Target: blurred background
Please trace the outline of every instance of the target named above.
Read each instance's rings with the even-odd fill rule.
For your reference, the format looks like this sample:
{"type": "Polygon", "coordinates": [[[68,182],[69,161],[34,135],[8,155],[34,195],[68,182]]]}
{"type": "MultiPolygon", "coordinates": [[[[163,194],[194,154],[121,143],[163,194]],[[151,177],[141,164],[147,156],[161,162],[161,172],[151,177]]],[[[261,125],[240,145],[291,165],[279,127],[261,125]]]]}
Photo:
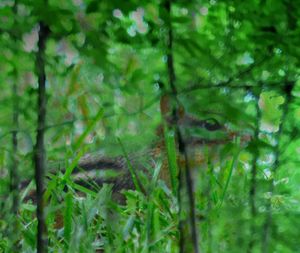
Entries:
{"type": "MultiPolygon", "coordinates": [[[[79,153],[99,153],[107,157],[124,155],[119,138],[129,155],[153,149],[163,136],[157,136],[157,127],[161,124],[160,101],[163,92],[159,87],[160,82],[164,83],[167,91],[171,91],[167,61],[172,53],[176,79],[177,97],[185,113],[196,119],[218,121],[223,129],[213,132],[201,127],[187,127],[183,129],[185,141],[191,136],[217,143],[205,142],[192,150],[193,174],[197,223],[201,252],[299,252],[299,180],[299,124],[300,106],[299,62],[300,26],[298,20],[299,13],[297,2],[288,0],[268,1],[249,0],[244,2],[233,0],[146,1],[48,0],[1,0],[0,5],[0,90],[0,207],[0,252],[15,252],[8,250],[14,240],[19,246],[19,252],[33,252],[36,221],[34,217],[35,206],[19,199],[18,213],[10,212],[14,202],[11,192],[12,169],[17,168],[18,181],[34,179],[34,172],[32,159],[36,135],[38,82],[36,57],[38,53],[39,22],[46,24],[50,31],[46,42],[45,57],[47,106],[45,143],[47,169],[66,165],[79,153]],[[17,219],[16,232],[12,240],[10,222],[17,219]],[[169,13],[166,2],[172,6],[169,13]]],[[[91,252],[98,248],[120,252],[177,252],[179,246],[177,224],[178,219],[168,215],[168,210],[175,216],[177,203],[174,199],[164,205],[154,198],[154,217],[151,237],[143,236],[142,228],[147,226],[147,219],[133,217],[128,209],[147,213],[147,203],[124,207],[120,224],[116,231],[123,231],[122,237],[112,233],[111,241],[106,237],[109,232],[99,233],[96,227],[86,239],[77,225],[83,214],[82,206],[75,197],[71,225],[74,233],[69,240],[77,241],[72,251],[83,252],[85,246],[102,238],[100,243],[91,247],[91,252]],[[105,248],[108,240],[113,248],[105,248]]],[[[62,252],[62,235],[56,232],[49,221],[50,252],[62,252]]],[[[91,207],[95,198],[89,195],[91,207]]],[[[48,213],[51,221],[51,207],[48,213]]],[[[60,205],[52,204],[54,209],[60,205]]]]}

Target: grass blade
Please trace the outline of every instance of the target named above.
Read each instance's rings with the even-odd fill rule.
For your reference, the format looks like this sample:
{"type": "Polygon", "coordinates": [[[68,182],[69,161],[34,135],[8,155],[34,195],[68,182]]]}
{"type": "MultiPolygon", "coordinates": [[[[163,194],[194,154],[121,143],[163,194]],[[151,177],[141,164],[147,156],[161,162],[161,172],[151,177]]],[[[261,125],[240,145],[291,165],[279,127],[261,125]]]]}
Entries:
{"type": "Polygon", "coordinates": [[[66,202],[64,217],[64,232],[65,248],[65,252],[67,252],[69,248],[69,244],[71,239],[72,229],[72,223],[73,205],[73,194],[70,192],[69,191],[66,195],[65,204],[66,202]]]}
{"type": "MultiPolygon", "coordinates": [[[[234,169],[239,156],[240,150],[236,150],[238,151],[234,154],[229,171],[228,177],[227,177],[226,181],[221,198],[220,206],[218,207],[221,207],[224,201],[226,193],[228,189],[229,184],[232,176],[233,169],[234,169]]],[[[237,142],[237,146],[239,147],[240,141],[239,143],[239,139],[237,142]]]]}
{"type": "Polygon", "coordinates": [[[177,192],[177,184],[178,186],[177,177],[178,173],[177,158],[176,149],[175,138],[175,134],[173,129],[171,130],[170,131],[164,123],[164,136],[166,148],[167,155],[168,161],[169,166],[168,166],[170,178],[171,185],[174,196],[176,196],[177,192]]]}
{"type": "Polygon", "coordinates": [[[143,191],[137,177],[137,175],[131,163],[127,153],[120,139],[121,138],[117,138],[118,141],[120,145],[126,160],[128,167],[129,170],[134,184],[135,188],[137,191],[145,193],[144,189],[143,191]]]}
{"type": "Polygon", "coordinates": [[[88,124],[86,129],[85,130],[80,136],[76,142],[75,141],[74,148],[75,150],[79,149],[84,140],[87,136],[93,129],[96,124],[96,122],[97,124],[102,117],[103,117],[104,113],[103,109],[101,107],[92,121],[88,124]]]}

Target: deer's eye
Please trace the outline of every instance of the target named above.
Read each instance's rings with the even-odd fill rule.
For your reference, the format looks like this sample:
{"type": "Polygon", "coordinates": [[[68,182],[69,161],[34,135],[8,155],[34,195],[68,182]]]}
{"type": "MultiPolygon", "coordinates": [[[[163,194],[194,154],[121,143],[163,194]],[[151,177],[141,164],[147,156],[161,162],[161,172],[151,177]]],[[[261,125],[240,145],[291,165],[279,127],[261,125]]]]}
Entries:
{"type": "Polygon", "coordinates": [[[212,118],[208,118],[210,119],[206,119],[205,122],[204,126],[207,130],[212,131],[214,131],[222,129],[222,126],[216,119],[212,118]]]}

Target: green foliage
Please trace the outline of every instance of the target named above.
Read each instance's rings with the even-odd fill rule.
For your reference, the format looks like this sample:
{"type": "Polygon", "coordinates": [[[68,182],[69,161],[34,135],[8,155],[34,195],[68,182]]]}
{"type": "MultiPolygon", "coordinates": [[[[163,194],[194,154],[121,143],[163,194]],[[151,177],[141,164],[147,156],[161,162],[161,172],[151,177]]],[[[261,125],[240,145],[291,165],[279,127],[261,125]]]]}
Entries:
{"type": "MultiPolygon", "coordinates": [[[[167,22],[171,21],[173,36],[173,51],[178,101],[184,105],[185,114],[201,120],[215,119],[224,127],[215,132],[196,126],[181,126],[187,144],[195,137],[207,143],[188,150],[194,184],[197,223],[201,252],[299,252],[298,242],[295,238],[299,238],[299,141],[299,37],[299,9],[296,1],[221,0],[201,1],[172,1],[172,16],[168,16],[164,0],[143,1],[53,0],[2,0],[0,4],[0,71],[0,252],[14,252],[14,243],[19,247],[18,252],[33,252],[36,246],[36,209],[34,201],[27,201],[27,197],[34,188],[32,157],[36,132],[38,79],[35,73],[39,21],[44,21],[51,31],[46,48],[47,109],[46,146],[48,174],[44,198],[47,205],[46,211],[49,240],[49,252],[94,252],[101,249],[107,252],[178,252],[180,239],[179,222],[188,223],[188,211],[180,207],[177,198],[179,165],[176,141],[172,130],[164,129],[165,154],[153,158],[151,152],[162,137],[155,132],[162,119],[159,110],[160,91],[158,83],[163,82],[170,91],[166,62],[168,31],[167,22]],[[97,153],[110,158],[124,155],[137,190],[124,190],[123,203],[116,202],[112,185],[87,187],[79,184],[73,179],[72,174],[85,153],[97,153]],[[21,183],[19,210],[17,214],[12,213],[11,172],[14,166],[18,168],[18,176],[21,183]],[[169,164],[169,182],[165,182],[159,177],[167,160],[169,164]],[[13,154],[12,134],[16,130],[18,134],[18,152],[13,154]],[[131,160],[132,156],[142,156],[144,172],[131,160]],[[19,124],[12,118],[17,100],[19,124]],[[57,228],[56,213],[60,213],[63,225],[57,228]],[[294,84],[290,95],[287,83],[294,84]],[[18,164],[11,164],[14,154],[18,164]],[[16,221],[18,232],[11,228],[16,221]],[[26,187],[22,186],[25,181],[32,182],[26,187]],[[17,93],[13,89],[13,85],[17,85],[17,93]]],[[[182,196],[182,203],[187,203],[187,196],[182,196]]]]}

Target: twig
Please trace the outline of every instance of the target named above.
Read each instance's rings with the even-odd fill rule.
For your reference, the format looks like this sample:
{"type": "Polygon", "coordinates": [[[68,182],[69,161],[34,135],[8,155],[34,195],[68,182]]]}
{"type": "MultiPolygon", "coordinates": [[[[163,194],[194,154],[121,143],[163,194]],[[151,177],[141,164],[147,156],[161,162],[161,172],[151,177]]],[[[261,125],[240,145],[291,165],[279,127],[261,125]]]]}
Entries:
{"type": "MultiPolygon", "coordinates": [[[[263,58],[257,62],[255,62],[250,65],[245,69],[230,77],[229,77],[227,81],[222,82],[217,85],[219,88],[219,86],[226,87],[235,80],[238,79],[243,76],[249,73],[256,67],[262,63],[266,60],[266,57],[263,58]]],[[[192,91],[200,87],[201,86],[194,85],[194,86],[187,88],[186,91],[192,91]]]]}

